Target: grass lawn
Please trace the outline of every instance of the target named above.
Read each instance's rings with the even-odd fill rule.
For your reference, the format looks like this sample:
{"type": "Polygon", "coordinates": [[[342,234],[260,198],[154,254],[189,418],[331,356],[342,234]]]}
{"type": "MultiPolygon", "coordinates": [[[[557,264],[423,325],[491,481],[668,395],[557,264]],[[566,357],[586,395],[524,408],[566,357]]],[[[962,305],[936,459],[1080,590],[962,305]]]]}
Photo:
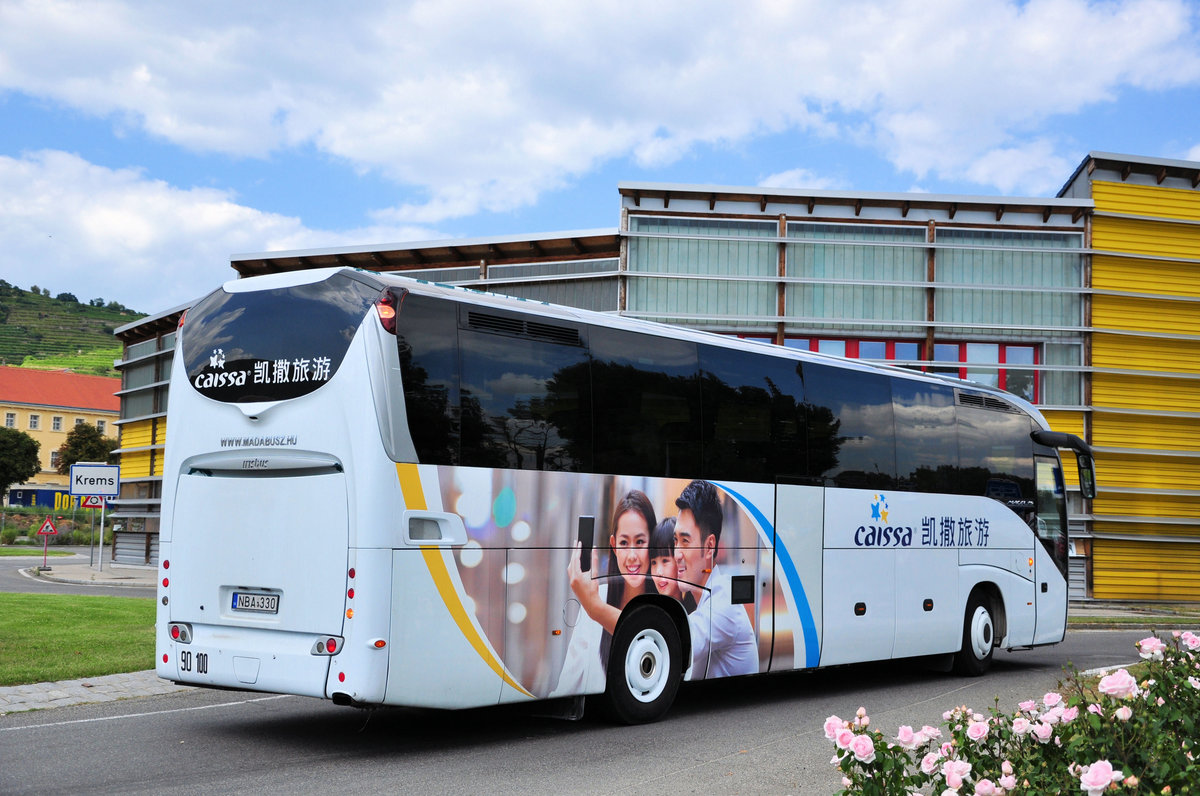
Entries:
{"type": "MultiPolygon", "coordinates": [[[[28,546],[0,546],[0,556],[23,556],[30,557],[43,555],[43,548],[30,545],[28,546]]],[[[49,557],[56,557],[72,555],[71,551],[62,551],[50,549],[45,553],[49,557]]]]}
{"type": "Polygon", "coordinates": [[[155,601],[151,598],[0,593],[0,686],[74,679],[149,669],[154,666],[154,637],[155,601]]]}

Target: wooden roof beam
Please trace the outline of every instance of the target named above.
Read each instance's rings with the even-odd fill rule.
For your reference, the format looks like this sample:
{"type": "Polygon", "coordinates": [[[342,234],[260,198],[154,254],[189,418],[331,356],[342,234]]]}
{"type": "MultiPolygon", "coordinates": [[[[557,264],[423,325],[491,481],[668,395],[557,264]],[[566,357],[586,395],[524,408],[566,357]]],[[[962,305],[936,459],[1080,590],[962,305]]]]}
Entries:
{"type": "Polygon", "coordinates": [[[948,209],[948,213],[949,219],[953,220],[955,218],[958,208],[957,203],[951,203],[948,209]]]}
{"type": "Polygon", "coordinates": [[[709,196],[709,210],[711,211],[715,209],[715,205],[717,200],[717,196],[716,193],[711,193],[709,196]]]}
{"type": "Polygon", "coordinates": [[[665,191],[663,198],[663,205],[664,209],[669,208],[670,201],[671,199],[671,195],[670,191],[665,191]]]}
{"type": "Polygon", "coordinates": [[[1157,184],[1161,185],[1167,176],[1167,169],[1165,166],[1161,166],[1156,175],[1157,180],[1157,184]]]}
{"type": "Polygon", "coordinates": [[[1006,209],[1004,205],[998,205],[996,209],[995,219],[998,223],[1002,218],[1006,209]]]}
{"type": "Polygon", "coordinates": [[[569,241],[574,251],[578,254],[585,254],[586,251],[579,239],[571,237],[569,241]]]}
{"type": "Polygon", "coordinates": [[[760,198],[760,212],[764,212],[767,204],[768,199],[766,195],[762,195],[760,198]]]}
{"type": "Polygon", "coordinates": [[[911,205],[909,201],[904,201],[901,205],[902,218],[906,218],[910,210],[911,205]]]}
{"type": "Polygon", "coordinates": [[[815,197],[810,197],[808,200],[807,207],[809,215],[814,214],[816,202],[815,197]]]}
{"type": "Polygon", "coordinates": [[[860,216],[863,205],[863,202],[861,198],[857,198],[854,205],[855,217],[860,216]]]}
{"type": "Polygon", "coordinates": [[[1127,180],[1130,175],[1132,171],[1132,164],[1126,163],[1121,170],[1121,178],[1123,182],[1127,180]]]}

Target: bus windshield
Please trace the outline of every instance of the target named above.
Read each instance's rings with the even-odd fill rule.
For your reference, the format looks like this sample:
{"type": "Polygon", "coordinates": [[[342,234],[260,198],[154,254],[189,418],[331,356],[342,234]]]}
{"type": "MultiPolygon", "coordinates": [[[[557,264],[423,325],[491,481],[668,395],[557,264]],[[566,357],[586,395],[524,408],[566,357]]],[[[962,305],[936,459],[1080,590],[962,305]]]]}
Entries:
{"type": "Polygon", "coordinates": [[[350,273],[342,272],[316,283],[251,292],[214,291],[186,314],[182,339],[182,352],[189,382],[205,397],[228,403],[276,401],[296,398],[312,392],[328,381],[339,367],[356,329],[381,291],[350,273]]]}

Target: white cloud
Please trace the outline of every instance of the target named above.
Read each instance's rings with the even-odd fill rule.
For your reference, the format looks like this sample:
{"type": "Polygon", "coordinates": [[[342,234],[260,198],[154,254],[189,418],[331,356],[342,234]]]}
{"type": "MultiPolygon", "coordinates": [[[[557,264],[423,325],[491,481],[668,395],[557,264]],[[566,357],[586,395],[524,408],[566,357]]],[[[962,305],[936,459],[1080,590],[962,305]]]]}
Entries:
{"type": "Polygon", "coordinates": [[[804,168],[796,168],[764,177],[757,183],[761,187],[771,187],[789,189],[833,190],[846,189],[850,187],[847,181],[840,178],[820,175],[804,168]]]}
{"type": "Polygon", "coordinates": [[[149,180],[136,170],[112,170],[88,163],[74,154],[43,150],[17,159],[0,156],[0,269],[8,280],[26,289],[35,283],[56,293],[70,291],[83,301],[98,297],[117,300],[134,309],[152,313],[196,298],[237,275],[229,266],[230,253],[434,238],[441,236],[428,228],[381,226],[331,233],[306,228],[297,219],[263,212],[239,204],[226,192],[205,188],[179,189],[157,180],[149,180]]]}
{"type": "Polygon", "coordinates": [[[869,147],[917,182],[932,177],[977,180],[983,189],[1036,193],[1051,188],[1038,166],[1012,168],[1015,152],[1031,155],[1043,166],[1077,161],[1077,144],[1055,133],[1054,119],[1115,98],[1129,87],[1154,90],[1200,82],[1200,49],[1196,8],[1182,0],[902,0],[898,2],[747,2],[567,3],[422,0],[396,6],[370,4],[82,2],[11,0],[0,7],[0,89],[18,91],[134,127],[189,150],[261,157],[293,147],[312,147],[355,170],[383,175],[420,196],[375,215],[382,223],[431,224],[485,210],[499,211],[526,206],[608,161],[626,157],[646,167],[669,165],[701,146],[737,145],[766,134],[816,135],[869,147]]]}

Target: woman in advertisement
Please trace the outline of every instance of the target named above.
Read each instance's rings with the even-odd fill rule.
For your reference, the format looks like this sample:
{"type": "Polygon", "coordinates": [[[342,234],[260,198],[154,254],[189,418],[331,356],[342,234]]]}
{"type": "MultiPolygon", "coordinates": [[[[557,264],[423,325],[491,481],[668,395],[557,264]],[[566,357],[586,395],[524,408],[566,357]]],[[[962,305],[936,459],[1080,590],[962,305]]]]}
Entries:
{"type": "Polygon", "coordinates": [[[631,490],[618,502],[613,514],[609,542],[610,553],[606,572],[618,575],[602,583],[594,581],[590,572],[582,571],[580,546],[575,549],[567,571],[571,586],[583,605],[588,605],[587,599],[601,604],[590,611],[581,611],[569,644],[561,675],[553,695],[581,693],[603,689],[613,631],[624,607],[638,594],[653,593],[655,589],[650,576],[649,540],[652,529],[656,528],[655,514],[649,498],[639,490],[631,490]]]}

